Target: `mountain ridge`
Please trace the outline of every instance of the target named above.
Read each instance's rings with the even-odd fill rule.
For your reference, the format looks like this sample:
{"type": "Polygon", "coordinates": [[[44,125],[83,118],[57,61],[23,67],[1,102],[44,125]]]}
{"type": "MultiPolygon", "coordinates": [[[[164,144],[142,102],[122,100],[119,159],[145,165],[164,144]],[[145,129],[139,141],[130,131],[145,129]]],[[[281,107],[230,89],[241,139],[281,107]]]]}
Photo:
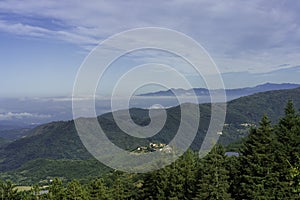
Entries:
{"type": "MultiPolygon", "coordinates": [[[[288,83],[279,83],[281,84],[272,83],[266,82],[268,83],[258,85],[253,87],[249,87],[230,89],[225,89],[225,91],[227,96],[231,95],[238,96],[245,96],[260,92],[271,91],[276,90],[289,89],[293,89],[299,87],[300,87],[300,84],[288,83]]],[[[217,93],[222,90],[220,89],[214,89],[210,90],[206,88],[196,88],[185,90],[187,89],[177,88],[172,88],[172,89],[161,91],[146,93],[140,94],[136,96],[159,96],[163,97],[168,96],[174,96],[174,93],[184,96],[188,96],[192,95],[193,91],[195,92],[196,96],[207,96],[211,94],[209,93],[217,93]]]]}

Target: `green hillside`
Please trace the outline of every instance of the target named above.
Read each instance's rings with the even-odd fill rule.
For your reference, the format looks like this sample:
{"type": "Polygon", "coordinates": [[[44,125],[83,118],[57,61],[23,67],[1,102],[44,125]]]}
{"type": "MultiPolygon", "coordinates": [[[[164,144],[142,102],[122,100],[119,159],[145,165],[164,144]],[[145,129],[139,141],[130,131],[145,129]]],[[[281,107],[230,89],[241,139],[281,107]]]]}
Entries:
{"type": "Polygon", "coordinates": [[[90,158],[89,153],[85,149],[76,133],[73,121],[69,121],[67,122],[55,122],[47,124],[40,126],[33,130],[32,135],[18,140],[11,143],[0,150],[2,162],[1,163],[1,171],[5,171],[17,168],[21,166],[24,163],[31,160],[39,158],[66,159],[85,159],[90,158]]]}
{"type": "Polygon", "coordinates": [[[252,122],[257,124],[261,118],[262,114],[267,114],[272,122],[275,123],[278,121],[279,117],[284,114],[284,108],[288,100],[292,100],[296,108],[300,107],[300,87],[295,89],[283,90],[271,91],[259,93],[254,94],[249,96],[243,97],[230,101],[228,104],[226,123],[237,123],[252,122]]]}
{"type": "MultiPolygon", "coordinates": [[[[0,147],[0,170],[11,176],[13,173],[16,180],[23,180],[32,176],[44,179],[51,171],[42,167],[44,166],[53,166],[53,172],[58,173],[64,171],[58,166],[65,166],[67,171],[72,164],[72,160],[92,160],[91,156],[82,144],[77,133],[74,125],[74,121],[67,121],[65,122],[54,122],[40,126],[32,130],[29,136],[18,140],[4,146],[0,147]],[[40,166],[37,171],[37,174],[30,172],[31,167],[36,166],[40,166]],[[57,164],[52,160],[60,160],[57,164]],[[39,175],[44,173],[44,176],[39,175]]],[[[282,90],[260,93],[234,100],[228,103],[226,122],[226,126],[224,127],[223,134],[220,138],[219,142],[226,145],[239,140],[248,134],[249,127],[242,125],[246,123],[257,124],[263,114],[267,114],[273,122],[277,121],[279,117],[283,115],[285,105],[289,99],[293,100],[296,108],[300,106],[300,88],[288,90],[282,90]]],[[[124,149],[133,150],[140,146],[144,146],[152,142],[168,143],[173,138],[177,131],[180,120],[180,111],[179,106],[167,109],[167,120],[162,130],[156,135],[150,138],[142,139],[132,137],[122,132],[113,120],[112,113],[105,114],[98,117],[99,122],[106,133],[108,138],[115,144],[124,149]]],[[[195,150],[199,149],[208,126],[210,119],[210,104],[201,104],[200,107],[201,118],[198,133],[191,147],[195,150]]],[[[141,125],[147,125],[150,121],[148,114],[148,110],[135,108],[129,110],[134,121],[141,125]]],[[[65,174],[67,179],[75,177],[67,173],[60,173],[65,174]]],[[[192,108],[189,116],[195,116],[192,108]]],[[[100,166],[101,171],[103,166],[100,166]]],[[[90,173],[96,175],[97,173],[90,173]]]]}
{"type": "Polygon", "coordinates": [[[235,141],[239,140],[248,134],[249,127],[245,126],[246,123],[255,125],[259,125],[258,124],[262,116],[265,114],[269,117],[272,123],[277,123],[280,117],[284,115],[284,108],[288,100],[292,100],[296,108],[300,108],[300,88],[284,90],[271,91],[254,94],[249,96],[243,97],[230,101],[227,106],[227,114],[225,123],[229,126],[224,126],[223,134],[220,138],[219,142],[225,145],[227,145],[235,141]]]}
{"type": "Polygon", "coordinates": [[[23,185],[29,185],[33,183],[38,183],[41,185],[46,185],[50,183],[48,182],[56,177],[58,177],[65,181],[63,182],[69,181],[73,179],[78,179],[84,182],[95,177],[100,177],[108,173],[111,169],[105,166],[101,163],[95,159],[81,160],[59,159],[46,159],[40,158],[29,161],[24,164],[18,169],[2,173],[0,177],[3,179],[8,179],[23,185]]]}

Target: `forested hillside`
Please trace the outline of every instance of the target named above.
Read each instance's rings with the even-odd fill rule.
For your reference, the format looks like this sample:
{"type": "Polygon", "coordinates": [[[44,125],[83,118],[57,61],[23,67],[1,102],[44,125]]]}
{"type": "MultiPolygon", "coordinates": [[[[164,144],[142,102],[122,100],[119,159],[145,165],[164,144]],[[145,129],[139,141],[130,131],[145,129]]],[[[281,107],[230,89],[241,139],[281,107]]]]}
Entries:
{"type": "Polygon", "coordinates": [[[211,200],[220,199],[228,200],[235,199],[300,199],[300,113],[296,111],[291,100],[286,104],[285,113],[279,120],[277,124],[273,125],[267,115],[263,115],[258,126],[252,129],[239,150],[240,156],[236,157],[231,157],[225,156],[224,148],[220,145],[216,145],[209,154],[200,160],[198,154],[192,151],[188,151],[178,160],[165,168],[145,174],[129,174],[116,171],[108,174],[102,178],[95,178],[86,183],[80,183],[76,179],[64,184],[61,179],[54,178],[49,186],[43,188],[39,187],[38,183],[29,191],[18,192],[14,184],[9,181],[1,182],[0,187],[1,187],[0,194],[4,199],[196,199],[207,199],[211,200]]]}
{"type": "MultiPolygon", "coordinates": [[[[48,180],[52,177],[59,176],[67,180],[74,178],[82,179],[82,177],[70,175],[70,173],[62,173],[61,163],[64,163],[66,170],[73,165],[73,160],[87,160],[87,162],[96,162],[86,150],[82,144],[76,132],[73,120],[65,122],[54,122],[40,126],[32,130],[29,136],[18,140],[4,146],[0,147],[0,169],[4,178],[9,178],[15,181],[28,184],[37,179],[48,180]],[[53,166],[51,170],[40,165],[36,172],[27,169],[33,168],[39,163],[46,163],[53,166]]],[[[284,115],[284,107],[289,99],[293,100],[296,107],[300,107],[300,88],[295,89],[274,91],[260,93],[234,100],[228,103],[227,115],[224,130],[219,142],[225,146],[234,142],[239,141],[248,134],[251,126],[256,126],[263,115],[267,114],[273,123],[277,123],[279,118],[284,115]]],[[[156,136],[146,139],[142,139],[134,138],[122,132],[117,126],[114,121],[111,112],[98,117],[100,123],[104,130],[108,133],[107,135],[111,141],[124,149],[133,150],[140,146],[144,146],[152,142],[168,143],[177,131],[180,120],[180,115],[179,106],[167,109],[167,121],[163,129],[156,136]]],[[[199,148],[208,126],[210,118],[210,104],[200,104],[201,117],[199,130],[194,142],[191,147],[196,152],[199,148]]],[[[134,121],[139,124],[144,125],[148,124],[150,120],[148,114],[148,110],[135,108],[130,110],[131,115],[134,121]]],[[[93,165],[86,164],[91,175],[100,176],[110,170],[101,164],[98,171],[92,171],[93,165]]]]}

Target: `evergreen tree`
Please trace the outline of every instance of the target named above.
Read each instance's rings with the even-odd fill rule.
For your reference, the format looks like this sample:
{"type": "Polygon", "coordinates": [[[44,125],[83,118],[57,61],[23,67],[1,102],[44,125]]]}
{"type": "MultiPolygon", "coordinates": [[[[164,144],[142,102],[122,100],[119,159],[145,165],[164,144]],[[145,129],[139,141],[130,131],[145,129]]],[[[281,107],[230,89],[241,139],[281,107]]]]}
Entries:
{"type": "Polygon", "coordinates": [[[200,173],[200,179],[198,180],[196,197],[193,199],[197,200],[200,199],[214,200],[218,199],[227,200],[231,199],[230,194],[228,191],[229,189],[228,175],[228,171],[225,166],[225,161],[226,159],[224,150],[222,146],[218,145],[212,149],[212,151],[202,160],[202,164],[200,168],[199,167],[200,173]]]}
{"type": "Polygon", "coordinates": [[[163,168],[146,174],[143,179],[142,194],[139,196],[143,197],[141,199],[149,200],[160,199],[162,200],[167,199],[165,192],[167,185],[167,175],[166,170],[167,169],[163,168]]]}
{"type": "Polygon", "coordinates": [[[125,173],[120,172],[116,171],[118,172],[115,172],[115,177],[111,190],[111,197],[116,200],[131,199],[137,198],[136,195],[139,192],[136,192],[137,188],[135,184],[133,179],[133,175],[125,173]]]}
{"type": "Polygon", "coordinates": [[[143,179],[142,193],[142,199],[169,199],[173,200],[180,199],[190,199],[194,196],[195,190],[195,178],[197,171],[196,160],[197,162],[197,156],[190,150],[189,150],[175,162],[168,166],[162,169],[146,174],[143,179]]]}
{"type": "Polygon", "coordinates": [[[288,159],[291,164],[294,164],[297,160],[297,153],[299,149],[299,134],[300,136],[299,127],[299,117],[298,117],[294,107],[292,101],[288,101],[288,102],[285,109],[285,116],[281,118],[276,129],[276,134],[280,147],[280,151],[278,155],[284,157],[284,159],[288,159]]]}
{"type": "Polygon", "coordinates": [[[290,175],[290,176],[292,180],[291,185],[292,187],[292,191],[295,196],[295,198],[300,199],[300,158],[298,158],[298,162],[293,166],[291,164],[290,175]]]}
{"type": "Polygon", "coordinates": [[[112,195],[115,200],[123,200],[127,198],[125,187],[122,182],[121,179],[122,178],[117,178],[114,183],[112,190],[112,195]]]}
{"type": "Polygon", "coordinates": [[[77,180],[73,180],[69,183],[68,184],[66,190],[66,199],[71,200],[82,200],[87,199],[87,193],[86,195],[85,191],[81,185],[77,180]]]}
{"type": "MultiPolygon", "coordinates": [[[[33,196],[33,193],[29,193],[28,191],[20,191],[19,193],[18,191],[18,195],[17,199],[24,200],[36,200],[35,196],[33,196]]],[[[38,197],[39,200],[42,200],[42,198],[38,197]]]]}
{"type": "Polygon", "coordinates": [[[182,170],[179,166],[179,165],[178,161],[175,162],[170,165],[171,166],[166,167],[167,176],[168,178],[166,183],[165,194],[168,198],[167,199],[173,200],[184,199],[184,189],[183,185],[184,183],[184,179],[183,175],[182,170]]]}
{"type": "Polygon", "coordinates": [[[188,150],[178,161],[180,170],[182,172],[180,172],[183,176],[184,180],[183,185],[183,199],[184,199],[188,200],[193,198],[195,196],[196,190],[196,186],[197,182],[196,182],[198,162],[199,161],[198,156],[198,154],[195,154],[192,150],[188,150]]]}
{"type": "Polygon", "coordinates": [[[293,192],[293,188],[291,187],[292,177],[290,176],[290,172],[291,166],[295,166],[298,160],[300,148],[299,149],[300,141],[300,122],[299,117],[296,112],[292,101],[288,101],[285,110],[285,116],[280,119],[278,124],[275,129],[276,135],[276,142],[277,140],[276,148],[274,152],[276,161],[274,166],[279,177],[279,183],[277,184],[278,194],[281,194],[280,198],[291,199],[296,198],[293,192]]]}
{"type": "Polygon", "coordinates": [[[88,186],[88,192],[91,200],[106,200],[111,199],[109,195],[109,193],[108,189],[104,183],[103,179],[99,178],[98,178],[91,181],[88,186]]]}
{"type": "Polygon", "coordinates": [[[18,192],[16,188],[16,185],[15,185],[9,180],[4,182],[1,181],[0,184],[0,188],[1,200],[12,200],[19,199],[18,192]]]}
{"type": "Polygon", "coordinates": [[[238,199],[274,199],[276,196],[278,191],[276,188],[279,183],[278,179],[278,175],[274,169],[274,163],[275,159],[274,156],[275,144],[272,137],[273,129],[269,120],[265,114],[262,119],[260,123],[260,127],[256,129],[251,129],[250,133],[247,140],[245,141],[244,146],[241,151],[240,162],[240,169],[241,174],[239,182],[240,187],[238,187],[238,191],[235,191],[236,195],[238,199]]]}
{"type": "Polygon", "coordinates": [[[229,179],[229,185],[230,185],[229,189],[229,193],[230,193],[232,198],[234,198],[236,195],[236,193],[234,192],[238,191],[239,185],[239,178],[241,175],[240,171],[238,165],[239,167],[239,157],[233,156],[227,156],[226,159],[226,163],[225,165],[228,171],[229,179]]]}
{"type": "Polygon", "coordinates": [[[54,178],[49,187],[49,192],[47,196],[49,196],[46,198],[53,200],[61,200],[65,199],[65,189],[62,184],[62,181],[60,179],[56,178],[54,178]]]}
{"type": "Polygon", "coordinates": [[[40,196],[40,190],[39,185],[36,184],[32,187],[31,192],[33,198],[32,199],[36,200],[40,200],[41,198],[40,199],[41,194],[40,196]]]}

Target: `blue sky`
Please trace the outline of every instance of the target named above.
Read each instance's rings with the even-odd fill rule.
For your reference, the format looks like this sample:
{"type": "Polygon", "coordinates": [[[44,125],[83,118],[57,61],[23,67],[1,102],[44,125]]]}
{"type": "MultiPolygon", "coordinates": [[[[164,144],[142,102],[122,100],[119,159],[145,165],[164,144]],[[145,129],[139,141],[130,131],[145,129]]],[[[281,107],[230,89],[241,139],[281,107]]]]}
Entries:
{"type": "MultiPolygon", "coordinates": [[[[214,1],[204,0],[136,1],[85,1],[42,1],[28,0],[24,1],[10,0],[0,2],[0,97],[66,96],[70,96],[77,71],[86,56],[97,44],[113,34],[130,29],[151,26],[169,28],[183,33],[193,38],[205,48],[218,66],[223,78],[226,88],[233,88],[251,86],[267,82],[279,83],[283,82],[300,83],[300,13],[300,1],[266,0],[256,0],[248,1],[238,0],[226,1],[218,0],[214,1]]],[[[123,65],[127,65],[131,62],[124,60],[123,65]]],[[[195,87],[202,86],[200,81],[195,87]]],[[[115,67],[116,73],[119,67],[115,67]]]]}

